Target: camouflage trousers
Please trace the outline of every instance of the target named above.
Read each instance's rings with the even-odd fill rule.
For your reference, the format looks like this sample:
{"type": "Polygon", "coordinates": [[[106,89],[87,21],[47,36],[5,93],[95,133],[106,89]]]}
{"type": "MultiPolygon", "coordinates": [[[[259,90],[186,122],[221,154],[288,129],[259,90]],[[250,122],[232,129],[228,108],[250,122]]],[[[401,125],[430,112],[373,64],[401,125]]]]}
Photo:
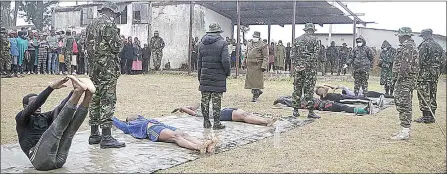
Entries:
{"type": "Polygon", "coordinates": [[[212,110],[213,118],[216,119],[216,118],[219,119],[220,117],[221,106],[221,102],[223,94],[222,92],[202,92],[201,105],[202,114],[205,120],[209,120],[209,107],[211,101],[212,103],[212,110]]]}
{"type": "Polygon", "coordinates": [[[359,71],[355,70],[353,73],[354,83],[354,91],[355,95],[357,95],[360,89],[361,87],[363,91],[363,94],[368,94],[368,86],[369,72],[365,71],[359,71]]]}
{"type": "Polygon", "coordinates": [[[71,66],[72,58],[73,54],[69,53],[66,53],[64,56],[64,61],[67,73],[70,74],[72,73],[71,66]]]}
{"type": "Polygon", "coordinates": [[[331,70],[331,74],[336,73],[340,73],[340,70],[342,69],[339,69],[340,65],[338,60],[334,60],[336,61],[331,61],[331,68],[330,66],[331,70]]]}
{"type": "Polygon", "coordinates": [[[437,108],[436,96],[437,94],[437,81],[419,81],[417,84],[417,89],[422,95],[422,97],[421,97],[418,92],[418,97],[420,109],[422,111],[430,111],[430,107],[434,112],[437,108]],[[423,97],[428,104],[429,105],[426,104],[422,98],[423,97]]]}
{"type": "Polygon", "coordinates": [[[0,63],[0,71],[2,72],[6,71],[8,74],[11,70],[11,57],[8,52],[8,54],[2,55],[1,54],[0,63]]]}
{"type": "Polygon", "coordinates": [[[400,77],[396,80],[394,96],[395,96],[395,102],[396,108],[399,113],[399,118],[401,122],[401,126],[405,128],[409,128],[411,126],[412,114],[412,105],[413,91],[415,87],[415,83],[416,79],[414,78],[404,77],[400,77]]]}
{"type": "Polygon", "coordinates": [[[322,73],[322,75],[325,75],[326,74],[326,70],[327,64],[325,61],[319,61],[318,64],[318,68],[322,73]]]}
{"type": "Polygon", "coordinates": [[[154,61],[153,60],[154,64],[154,68],[155,70],[159,70],[159,67],[160,69],[163,54],[162,51],[155,51],[151,53],[151,57],[152,57],[154,61]]]}
{"type": "Polygon", "coordinates": [[[292,94],[292,107],[295,109],[299,109],[301,105],[301,97],[304,93],[304,100],[307,101],[307,108],[312,111],[314,106],[313,101],[313,97],[314,89],[316,82],[316,70],[302,70],[304,71],[294,72],[294,90],[292,94]]]}
{"type": "Polygon", "coordinates": [[[103,79],[92,76],[90,77],[96,88],[96,91],[92,99],[89,110],[90,110],[90,118],[89,125],[99,125],[103,128],[107,128],[111,127],[112,123],[112,118],[114,114],[115,110],[116,100],[117,102],[116,92],[117,78],[103,79]]]}

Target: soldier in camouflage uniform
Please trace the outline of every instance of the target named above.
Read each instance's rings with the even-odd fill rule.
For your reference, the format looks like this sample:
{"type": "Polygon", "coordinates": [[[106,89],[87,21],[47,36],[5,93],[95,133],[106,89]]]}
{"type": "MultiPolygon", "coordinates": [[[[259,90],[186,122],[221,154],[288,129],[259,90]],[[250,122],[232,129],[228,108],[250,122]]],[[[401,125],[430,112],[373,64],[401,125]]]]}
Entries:
{"type": "Polygon", "coordinates": [[[410,136],[410,130],[412,115],[412,101],[413,91],[415,88],[419,66],[419,61],[417,48],[415,43],[411,36],[413,36],[411,28],[407,27],[401,27],[398,31],[397,35],[399,39],[400,44],[395,58],[393,68],[393,72],[395,77],[392,77],[396,80],[395,89],[395,103],[399,116],[403,129],[399,132],[394,134],[391,139],[396,140],[407,140],[410,136]]]}
{"type": "Polygon", "coordinates": [[[396,56],[396,49],[392,47],[391,46],[388,41],[385,40],[382,44],[379,62],[379,66],[381,69],[380,85],[384,85],[385,89],[385,94],[388,95],[393,95],[394,88],[394,84],[392,80],[392,70],[395,54],[396,56]]]}
{"type": "Polygon", "coordinates": [[[7,34],[6,28],[2,27],[0,30],[0,42],[1,46],[0,55],[0,72],[7,77],[12,77],[10,73],[11,73],[11,65],[10,48],[10,44],[8,39],[7,34]]]}
{"type": "Polygon", "coordinates": [[[343,65],[346,64],[347,60],[349,56],[349,48],[348,48],[346,43],[343,43],[341,48],[339,52],[340,60],[339,66],[339,70],[340,72],[343,71],[343,75],[346,75],[346,69],[343,69],[343,65]]]}
{"type": "Polygon", "coordinates": [[[306,23],[304,30],[306,33],[295,39],[291,55],[292,61],[294,68],[293,76],[294,78],[294,91],[292,95],[292,106],[294,109],[293,114],[294,118],[300,116],[298,109],[300,108],[301,102],[301,98],[303,92],[304,94],[304,98],[307,103],[307,108],[309,111],[308,118],[320,118],[314,111],[313,94],[316,81],[317,68],[316,66],[319,58],[320,48],[317,38],[313,35],[316,30],[314,24],[310,23],[306,23]]]}
{"type": "Polygon", "coordinates": [[[326,50],[324,45],[320,43],[322,42],[320,41],[319,40],[320,44],[320,48],[319,59],[319,64],[318,66],[321,72],[322,72],[322,76],[325,76],[326,74],[327,59],[326,54],[326,50]]]}
{"type": "Polygon", "coordinates": [[[337,72],[339,76],[340,75],[339,64],[340,60],[339,53],[338,49],[337,49],[334,41],[332,41],[330,46],[328,47],[326,52],[326,56],[329,61],[331,65],[330,66],[331,70],[331,74],[332,76],[334,72],[337,72]]]}
{"type": "Polygon", "coordinates": [[[360,36],[359,38],[356,38],[357,47],[354,48],[352,52],[351,52],[347,62],[348,63],[344,65],[344,68],[346,68],[348,64],[352,64],[353,69],[354,87],[354,93],[357,97],[361,86],[362,88],[365,98],[368,93],[368,86],[369,72],[372,67],[373,55],[373,54],[370,48],[366,46],[366,42],[363,37],[360,36]]]}
{"type": "Polygon", "coordinates": [[[86,40],[88,59],[89,64],[90,78],[94,83],[97,90],[94,94],[90,108],[90,116],[91,134],[89,138],[89,144],[98,144],[99,142],[101,148],[117,148],[124,147],[125,143],[119,142],[111,136],[112,119],[115,110],[116,98],[116,86],[118,78],[120,75],[120,70],[118,54],[121,46],[120,34],[119,30],[114,22],[114,18],[118,16],[120,13],[117,5],[111,2],[107,2],[97,11],[102,14],[88,25],[86,30],[87,36],[86,40]],[[100,136],[98,127],[100,124],[102,131],[102,136],[100,136]]]}
{"type": "Polygon", "coordinates": [[[422,97],[418,94],[419,103],[420,109],[422,112],[423,116],[414,121],[420,123],[435,123],[435,118],[431,114],[430,110],[435,113],[437,106],[436,100],[437,86],[438,79],[441,73],[442,66],[444,62],[445,58],[444,52],[442,48],[433,38],[431,29],[423,29],[420,36],[423,38],[423,42],[418,46],[419,53],[420,65],[420,69],[417,81],[417,89],[422,95],[422,97]],[[423,99],[426,99],[425,103],[423,99]]]}
{"type": "Polygon", "coordinates": [[[151,38],[150,42],[151,56],[153,59],[154,65],[154,69],[158,71],[161,65],[161,64],[163,53],[162,51],[165,46],[164,40],[159,36],[159,32],[157,31],[154,32],[154,37],[151,38]]]}

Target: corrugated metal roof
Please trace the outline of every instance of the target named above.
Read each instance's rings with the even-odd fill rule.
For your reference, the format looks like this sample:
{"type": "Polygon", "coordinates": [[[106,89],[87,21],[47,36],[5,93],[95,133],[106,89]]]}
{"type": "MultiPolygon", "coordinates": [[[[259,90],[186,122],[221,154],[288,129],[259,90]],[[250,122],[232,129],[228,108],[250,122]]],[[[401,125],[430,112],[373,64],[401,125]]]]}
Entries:
{"type": "MultiPolygon", "coordinates": [[[[240,3],[241,25],[247,25],[268,24],[277,25],[292,24],[293,18],[293,1],[244,1],[240,3]]],[[[304,24],[310,22],[317,24],[352,24],[353,20],[347,16],[339,9],[324,1],[296,1],[296,24],[304,24]]],[[[202,5],[215,11],[220,14],[229,18],[235,23],[237,22],[237,8],[236,10],[237,3],[234,1],[222,1],[220,2],[216,1],[208,2],[200,1],[195,3],[202,5]]]]}

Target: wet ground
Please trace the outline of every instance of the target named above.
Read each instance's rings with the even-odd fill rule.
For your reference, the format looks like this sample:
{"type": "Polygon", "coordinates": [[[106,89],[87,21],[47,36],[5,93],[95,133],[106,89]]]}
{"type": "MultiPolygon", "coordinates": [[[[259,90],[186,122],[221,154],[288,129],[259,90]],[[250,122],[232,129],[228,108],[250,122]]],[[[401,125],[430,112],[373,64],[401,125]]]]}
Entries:
{"type": "MultiPolygon", "coordinates": [[[[174,144],[169,143],[151,142],[145,139],[136,139],[128,135],[124,135],[122,131],[115,129],[113,134],[118,140],[126,142],[126,147],[118,149],[100,149],[98,145],[89,145],[87,141],[89,135],[88,131],[79,132],[74,138],[67,162],[62,168],[46,172],[35,171],[30,162],[20,148],[18,144],[6,145],[2,145],[1,150],[1,173],[152,173],[158,170],[166,169],[208,155],[200,155],[196,152],[181,148],[174,144]]],[[[225,130],[216,132],[202,129],[202,119],[195,117],[176,117],[165,117],[158,119],[163,123],[177,127],[190,135],[201,139],[213,135],[217,136],[220,140],[216,150],[217,153],[233,149],[236,147],[267,138],[273,135],[274,127],[268,127],[236,122],[222,122],[227,126],[225,130]]],[[[314,120],[306,120],[286,117],[276,122],[274,126],[279,125],[282,132],[311,123],[314,120]]]]}

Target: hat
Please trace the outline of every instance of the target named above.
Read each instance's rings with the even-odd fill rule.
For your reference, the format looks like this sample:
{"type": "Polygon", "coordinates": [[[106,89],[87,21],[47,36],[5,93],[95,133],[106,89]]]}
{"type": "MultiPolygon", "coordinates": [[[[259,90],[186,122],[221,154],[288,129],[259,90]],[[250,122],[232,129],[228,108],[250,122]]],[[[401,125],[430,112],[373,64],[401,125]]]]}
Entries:
{"type": "Polygon", "coordinates": [[[260,38],[260,32],[258,31],[254,31],[253,38],[260,38]]]}
{"type": "Polygon", "coordinates": [[[429,36],[433,34],[433,33],[432,29],[423,29],[420,34],[421,35],[418,35],[422,37],[423,36],[429,36]]]}
{"type": "Polygon", "coordinates": [[[159,31],[154,31],[154,34],[159,34],[159,31]]]}
{"type": "Polygon", "coordinates": [[[412,29],[409,27],[401,27],[398,31],[398,33],[394,35],[399,36],[413,36],[414,34],[412,33],[412,29]]]}
{"type": "Polygon", "coordinates": [[[0,32],[1,33],[6,33],[7,32],[5,27],[1,27],[0,32]]]}
{"type": "Polygon", "coordinates": [[[347,44],[345,43],[341,44],[344,46],[347,46],[347,44]]]}
{"type": "Polygon", "coordinates": [[[223,31],[221,28],[220,24],[216,22],[214,22],[210,24],[209,27],[209,31],[206,33],[222,33],[223,31]]]}
{"type": "Polygon", "coordinates": [[[313,23],[307,23],[306,22],[305,27],[303,30],[305,31],[311,29],[315,31],[316,31],[315,26],[313,23]]]}
{"type": "Polygon", "coordinates": [[[103,9],[109,9],[116,14],[120,14],[122,12],[120,12],[118,7],[115,3],[111,2],[106,2],[101,6],[102,7],[98,9],[98,12],[102,12],[103,9]]]}

